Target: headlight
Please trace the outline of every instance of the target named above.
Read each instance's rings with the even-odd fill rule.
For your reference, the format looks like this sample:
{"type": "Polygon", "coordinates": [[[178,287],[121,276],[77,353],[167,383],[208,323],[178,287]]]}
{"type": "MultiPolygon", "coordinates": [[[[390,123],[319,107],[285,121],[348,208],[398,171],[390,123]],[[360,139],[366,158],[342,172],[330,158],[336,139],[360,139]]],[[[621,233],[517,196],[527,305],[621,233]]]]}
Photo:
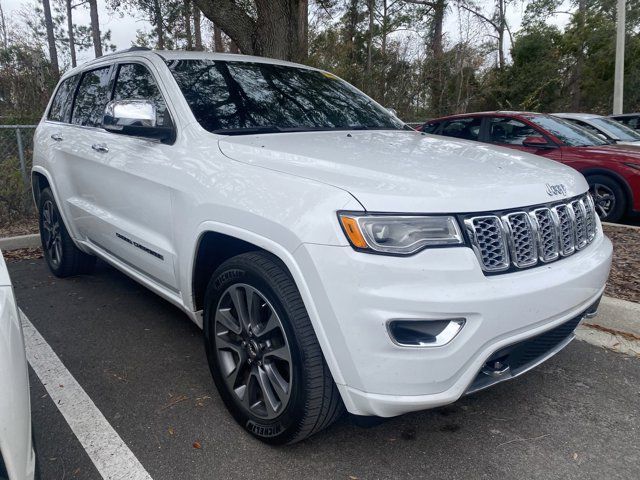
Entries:
{"type": "Polygon", "coordinates": [[[399,255],[409,255],[429,246],[438,246],[459,245],[464,243],[461,231],[456,220],[453,216],[411,216],[371,215],[356,213],[339,212],[338,215],[345,234],[354,248],[360,250],[399,255]]]}

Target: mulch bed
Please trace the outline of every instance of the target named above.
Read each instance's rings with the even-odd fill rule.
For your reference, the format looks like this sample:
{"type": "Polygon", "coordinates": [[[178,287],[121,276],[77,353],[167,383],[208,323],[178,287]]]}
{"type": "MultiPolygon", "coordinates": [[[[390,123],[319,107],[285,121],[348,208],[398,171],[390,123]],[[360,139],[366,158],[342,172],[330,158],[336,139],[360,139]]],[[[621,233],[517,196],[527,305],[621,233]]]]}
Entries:
{"type": "Polygon", "coordinates": [[[611,240],[614,246],[614,251],[612,269],[606,289],[604,294],[614,297],[634,302],[640,302],[640,229],[619,227],[604,225],[604,232],[611,240]]]}
{"type": "MultiPolygon", "coordinates": [[[[629,301],[640,303],[640,229],[636,229],[604,225],[605,234],[610,238],[614,246],[614,254],[612,268],[608,283],[605,291],[606,295],[629,301]]],[[[9,262],[42,258],[42,250],[38,248],[28,248],[3,252],[5,260],[9,262]]],[[[13,231],[22,232],[13,234],[37,233],[37,223],[33,222],[29,223],[25,221],[21,226],[16,227],[13,231]]],[[[0,238],[8,235],[4,234],[5,229],[0,229],[0,238]]]]}
{"type": "Polygon", "coordinates": [[[9,224],[4,224],[0,225],[0,238],[4,238],[8,237],[24,235],[38,233],[38,222],[37,217],[32,217],[10,222],[9,224]]]}

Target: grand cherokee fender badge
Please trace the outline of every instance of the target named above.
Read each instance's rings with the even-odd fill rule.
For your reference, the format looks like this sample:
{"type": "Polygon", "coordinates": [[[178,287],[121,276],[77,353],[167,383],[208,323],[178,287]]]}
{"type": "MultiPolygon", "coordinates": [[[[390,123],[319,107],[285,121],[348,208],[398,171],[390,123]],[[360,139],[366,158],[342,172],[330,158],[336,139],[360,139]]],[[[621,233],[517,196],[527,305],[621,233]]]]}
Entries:
{"type": "Polygon", "coordinates": [[[565,185],[561,183],[559,184],[548,184],[547,182],[546,187],[546,191],[549,196],[566,195],[567,193],[567,189],[565,185]]]}

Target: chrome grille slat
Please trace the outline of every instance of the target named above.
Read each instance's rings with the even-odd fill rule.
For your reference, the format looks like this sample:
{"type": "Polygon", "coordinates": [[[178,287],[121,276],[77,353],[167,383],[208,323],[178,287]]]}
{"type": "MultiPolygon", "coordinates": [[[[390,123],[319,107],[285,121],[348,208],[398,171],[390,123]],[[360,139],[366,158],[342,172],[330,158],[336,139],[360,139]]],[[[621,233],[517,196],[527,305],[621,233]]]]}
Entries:
{"type": "Polygon", "coordinates": [[[514,269],[524,269],[543,263],[552,262],[560,258],[569,256],[591,243],[596,236],[598,223],[592,199],[588,194],[567,202],[548,206],[536,206],[502,214],[489,213],[466,217],[464,221],[474,251],[484,271],[490,273],[501,273],[514,269]]]}
{"type": "Polygon", "coordinates": [[[592,241],[596,234],[596,227],[597,223],[594,203],[592,198],[589,194],[583,198],[585,206],[587,234],[587,239],[589,243],[592,241]]]}
{"type": "Polygon", "coordinates": [[[552,214],[550,208],[540,208],[533,210],[530,214],[537,224],[539,247],[539,259],[543,262],[549,262],[557,259],[559,255],[558,240],[558,236],[555,222],[552,214]]]}
{"type": "Polygon", "coordinates": [[[575,238],[576,248],[579,250],[583,248],[587,245],[588,239],[586,227],[586,212],[584,204],[581,200],[572,201],[570,205],[574,212],[575,218],[575,238]]]}
{"type": "Polygon", "coordinates": [[[507,248],[507,240],[505,230],[499,217],[494,215],[488,215],[475,217],[467,224],[467,228],[472,238],[475,251],[478,256],[485,271],[495,272],[505,270],[509,268],[510,262],[509,254],[507,248]]]}
{"type": "Polygon", "coordinates": [[[512,262],[516,267],[523,268],[537,264],[537,247],[536,230],[527,212],[514,212],[504,216],[503,221],[507,230],[507,235],[512,262]]]}
{"type": "Polygon", "coordinates": [[[563,256],[567,256],[572,254],[575,252],[574,221],[572,212],[567,205],[559,205],[552,208],[558,219],[559,225],[560,254],[563,256]]]}

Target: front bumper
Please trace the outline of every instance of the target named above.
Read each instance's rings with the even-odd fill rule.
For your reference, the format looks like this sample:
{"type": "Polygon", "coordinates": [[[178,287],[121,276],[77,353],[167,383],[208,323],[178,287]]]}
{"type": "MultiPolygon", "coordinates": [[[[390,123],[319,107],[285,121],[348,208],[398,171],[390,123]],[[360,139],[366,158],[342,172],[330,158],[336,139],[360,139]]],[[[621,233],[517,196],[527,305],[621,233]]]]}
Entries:
{"type": "Polygon", "coordinates": [[[464,247],[432,249],[404,258],[359,253],[350,248],[305,244],[294,253],[303,273],[314,305],[312,319],[329,365],[337,382],[347,409],[353,414],[389,417],[412,411],[435,407],[453,402],[469,390],[488,359],[503,348],[552,329],[582,314],[601,296],[610,268],[612,249],[610,241],[599,230],[596,240],[584,250],[560,261],[527,270],[488,277],[483,274],[472,249],[464,247]],[[465,318],[465,326],[449,344],[438,347],[408,347],[395,344],[387,332],[387,322],[393,319],[443,320],[450,318],[465,318]]]}

